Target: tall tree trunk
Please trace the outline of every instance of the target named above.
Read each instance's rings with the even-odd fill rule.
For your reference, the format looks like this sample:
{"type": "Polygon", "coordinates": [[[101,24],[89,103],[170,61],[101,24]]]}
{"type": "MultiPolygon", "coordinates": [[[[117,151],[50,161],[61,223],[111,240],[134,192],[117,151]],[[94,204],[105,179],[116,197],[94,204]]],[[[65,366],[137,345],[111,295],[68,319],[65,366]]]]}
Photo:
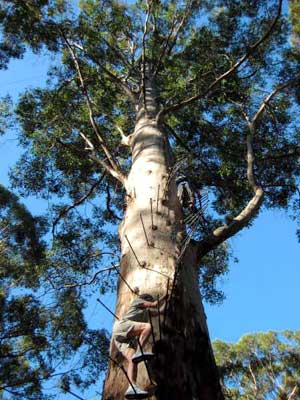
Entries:
{"type": "MultiPolygon", "coordinates": [[[[132,159],[132,167],[126,184],[127,200],[127,207],[124,219],[119,228],[122,255],[121,260],[121,276],[127,281],[131,288],[139,287],[141,293],[150,293],[155,297],[164,295],[169,284],[169,290],[172,294],[166,313],[159,318],[153,318],[155,337],[155,343],[150,343],[156,356],[149,364],[149,371],[152,381],[156,383],[157,388],[151,399],[170,400],[216,400],[223,399],[209,338],[204,311],[198,287],[198,275],[195,252],[192,246],[188,246],[179,264],[178,259],[185,233],[181,206],[178,198],[175,178],[172,174],[172,157],[166,133],[155,119],[157,113],[156,96],[151,80],[147,80],[144,93],[141,97],[135,131],[131,137],[132,159]]],[[[103,400],[115,400],[124,399],[124,393],[128,386],[128,382],[124,373],[115,363],[110,362],[104,386],[103,400]]],[[[116,314],[121,317],[126,311],[134,296],[124,281],[119,279],[116,314]]],[[[152,386],[144,363],[139,363],[137,384],[143,388],[152,386]]],[[[122,364],[123,360],[112,342],[111,349],[111,357],[122,364]]]]}

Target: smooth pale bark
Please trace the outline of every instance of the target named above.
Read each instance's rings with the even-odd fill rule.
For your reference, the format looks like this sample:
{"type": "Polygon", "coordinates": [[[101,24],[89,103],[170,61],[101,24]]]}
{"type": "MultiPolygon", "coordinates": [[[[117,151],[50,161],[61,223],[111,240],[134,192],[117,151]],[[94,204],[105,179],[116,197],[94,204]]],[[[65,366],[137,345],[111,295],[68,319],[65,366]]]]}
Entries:
{"type": "MultiPolygon", "coordinates": [[[[160,340],[157,317],[154,322],[156,342],[153,347],[156,356],[149,366],[152,379],[157,385],[157,390],[151,399],[170,400],[214,400],[223,399],[215,364],[211,349],[204,311],[198,287],[197,251],[189,245],[179,265],[178,256],[185,234],[182,211],[177,195],[175,176],[169,179],[172,168],[172,156],[166,133],[157,123],[155,97],[152,87],[149,83],[146,87],[146,98],[142,103],[147,106],[147,113],[141,105],[135,130],[130,139],[132,151],[132,167],[126,183],[127,207],[124,219],[119,228],[122,255],[121,260],[121,274],[132,288],[138,286],[141,293],[150,293],[155,297],[165,295],[169,279],[171,296],[165,325],[161,320],[162,336],[160,340]],[[141,214],[144,223],[149,244],[148,246],[141,221],[141,214]],[[153,207],[153,226],[151,215],[151,198],[153,207]],[[138,261],[129,245],[126,236],[132,246],[138,261]],[[174,286],[174,276],[176,276],[176,283],[174,286]]],[[[128,382],[123,372],[114,363],[110,363],[104,385],[103,399],[110,400],[124,399],[124,393],[128,386],[128,382]]],[[[116,313],[120,318],[125,313],[134,296],[123,281],[119,280],[116,313]]],[[[138,377],[137,382],[142,389],[151,386],[145,366],[142,362],[138,368],[138,377]]],[[[111,356],[122,364],[123,360],[112,343],[111,348],[111,356]]]]}

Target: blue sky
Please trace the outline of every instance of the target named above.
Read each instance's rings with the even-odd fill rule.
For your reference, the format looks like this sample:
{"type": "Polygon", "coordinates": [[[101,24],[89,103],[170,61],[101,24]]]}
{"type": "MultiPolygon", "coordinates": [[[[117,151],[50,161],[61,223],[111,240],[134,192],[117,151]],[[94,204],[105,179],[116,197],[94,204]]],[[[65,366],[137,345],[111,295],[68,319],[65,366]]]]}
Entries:
{"type": "Polygon", "coordinates": [[[261,331],[291,329],[295,330],[300,328],[298,313],[299,299],[300,257],[300,246],[295,235],[296,223],[292,221],[285,212],[273,211],[264,211],[257,219],[252,228],[245,230],[230,241],[234,251],[234,255],[238,257],[239,263],[232,263],[230,273],[223,279],[223,289],[228,297],[221,306],[206,307],[211,337],[229,341],[236,341],[245,333],[261,331]]]}
{"type": "MultiPolygon", "coordinates": [[[[226,295],[226,299],[221,306],[206,306],[206,310],[211,338],[216,338],[228,341],[236,341],[245,333],[271,330],[300,329],[298,313],[299,301],[300,261],[300,245],[297,241],[295,232],[297,228],[296,223],[289,218],[287,213],[280,211],[263,211],[250,229],[245,230],[230,240],[235,255],[239,260],[238,264],[232,262],[230,273],[222,279],[221,286],[226,295]]],[[[23,60],[15,60],[10,63],[8,70],[0,72],[0,97],[9,94],[16,100],[20,92],[26,88],[45,84],[47,69],[49,65],[49,57],[45,55],[36,56],[28,52],[23,60]]],[[[7,171],[14,163],[21,152],[17,147],[16,132],[12,130],[8,135],[0,138],[1,165],[0,172],[0,183],[7,184],[7,171]]],[[[97,320],[97,325],[110,329],[112,321],[111,316],[97,304],[89,308],[87,318],[97,320]]],[[[32,198],[26,201],[27,206],[36,213],[45,209],[45,205],[32,198]]],[[[113,295],[107,295],[107,304],[113,304],[114,299],[113,295]]]]}

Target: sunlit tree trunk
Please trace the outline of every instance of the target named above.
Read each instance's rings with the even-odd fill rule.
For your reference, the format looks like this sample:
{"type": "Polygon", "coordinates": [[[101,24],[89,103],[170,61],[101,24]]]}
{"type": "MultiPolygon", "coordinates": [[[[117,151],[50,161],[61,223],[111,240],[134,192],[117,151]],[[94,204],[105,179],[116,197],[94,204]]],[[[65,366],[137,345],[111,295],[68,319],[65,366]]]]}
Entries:
{"type": "MultiPolygon", "coordinates": [[[[172,167],[174,163],[166,133],[156,120],[157,111],[156,96],[153,82],[148,78],[137,112],[137,120],[134,132],[130,138],[130,144],[132,151],[132,167],[126,183],[127,205],[125,216],[119,228],[122,255],[121,260],[121,274],[132,288],[138,286],[141,293],[150,293],[155,297],[165,295],[168,285],[172,296],[167,308],[166,319],[164,314],[160,316],[161,336],[160,334],[158,318],[152,319],[155,330],[155,343],[150,343],[156,356],[148,365],[152,381],[156,383],[157,389],[151,398],[165,400],[212,400],[223,399],[213,356],[211,350],[205,315],[198,287],[198,275],[196,253],[191,244],[187,248],[182,259],[178,264],[185,235],[181,205],[177,196],[176,175],[172,176],[172,167]],[[145,227],[146,235],[143,229],[142,220],[145,227]]],[[[104,386],[103,399],[119,400],[124,398],[124,393],[128,386],[128,382],[122,370],[115,364],[110,362],[104,386]]],[[[119,280],[117,299],[116,314],[122,318],[134,296],[123,280],[119,280]]],[[[142,389],[152,386],[144,363],[139,363],[137,383],[142,389]]],[[[122,364],[122,358],[111,344],[111,357],[122,364]]]]}

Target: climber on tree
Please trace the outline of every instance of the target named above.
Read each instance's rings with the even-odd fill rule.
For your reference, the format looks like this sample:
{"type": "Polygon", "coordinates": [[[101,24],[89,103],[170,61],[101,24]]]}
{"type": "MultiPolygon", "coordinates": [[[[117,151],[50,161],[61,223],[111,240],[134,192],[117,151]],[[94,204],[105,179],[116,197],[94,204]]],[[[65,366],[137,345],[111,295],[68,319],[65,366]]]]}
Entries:
{"type": "Polygon", "coordinates": [[[147,352],[141,351],[147,342],[151,332],[151,325],[148,320],[149,316],[148,311],[150,311],[151,316],[156,316],[165,309],[165,305],[166,295],[155,301],[153,297],[149,294],[143,294],[139,295],[139,289],[136,287],[134,291],[137,296],[130,305],[128,310],[122,318],[116,321],[113,328],[112,337],[117,348],[128,362],[127,371],[128,378],[132,384],[128,388],[125,394],[125,399],[141,399],[149,397],[148,392],[141,389],[136,385],[137,367],[137,363],[151,359],[155,355],[151,352],[147,352]],[[137,348],[139,343],[141,348],[137,348]]]}
{"type": "Polygon", "coordinates": [[[195,212],[197,211],[196,206],[196,201],[194,191],[195,193],[195,189],[190,181],[184,175],[180,174],[176,179],[177,188],[177,195],[181,204],[181,205],[184,209],[188,209],[191,212],[195,212]]]}

